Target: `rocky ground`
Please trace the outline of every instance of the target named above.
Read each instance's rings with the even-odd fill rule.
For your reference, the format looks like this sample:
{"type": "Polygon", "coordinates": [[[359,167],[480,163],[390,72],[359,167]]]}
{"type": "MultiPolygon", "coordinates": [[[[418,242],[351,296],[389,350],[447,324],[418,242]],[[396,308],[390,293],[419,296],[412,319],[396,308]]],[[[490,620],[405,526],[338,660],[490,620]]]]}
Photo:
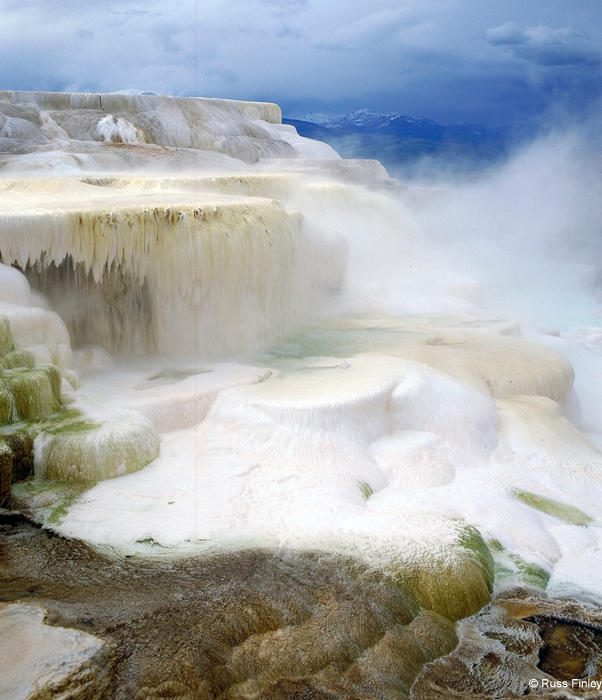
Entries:
{"type": "MultiPolygon", "coordinates": [[[[101,649],[94,650],[64,679],[40,677],[34,698],[276,698],[348,699],[511,698],[531,694],[541,697],[601,697],[593,682],[602,679],[602,613],[575,602],[547,600],[545,595],[519,588],[500,596],[478,614],[454,625],[436,614],[419,608],[408,595],[390,580],[346,557],[313,553],[250,551],[176,560],[121,558],[100,554],[79,541],[65,539],[34,526],[20,515],[4,512],[0,537],[0,599],[5,603],[35,604],[46,610],[46,624],[87,633],[105,642],[101,649]],[[583,688],[552,688],[553,683],[575,678],[589,681],[583,688]],[[538,688],[528,686],[531,679],[538,680],[538,688]]],[[[12,669],[4,669],[5,686],[12,669]]],[[[30,616],[39,615],[39,607],[33,607],[30,616]]]]}

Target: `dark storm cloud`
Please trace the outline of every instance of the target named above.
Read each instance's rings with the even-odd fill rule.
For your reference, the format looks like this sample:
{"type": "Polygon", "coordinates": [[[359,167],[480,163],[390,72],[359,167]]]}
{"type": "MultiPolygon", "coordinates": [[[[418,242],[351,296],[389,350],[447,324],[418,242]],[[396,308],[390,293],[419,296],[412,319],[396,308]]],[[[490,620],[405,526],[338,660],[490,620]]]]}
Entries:
{"type": "Polygon", "coordinates": [[[287,15],[296,13],[309,8],[309,0],[262,0],[263,4],[287,15]]]}
{"type": "Polygon", "coordinates": [[[601,61],[601,55],[599,49],[595,49],[586,35],[575,31],[569,27],[553,28],[545,26],[529,27],[523,30],[513,23],[507,23],[500,26],[488,29],[486,33],[487,39],[492,45],[504,47],[519,58],[544,66],[578,65],[597,66],[601,61]]]}
{"type": "Polygon", "coordinates": [[[318,48],[332,49],[345,51],[366,50],[374,50],[379,46],[379,42],[395,43],[402,28],[419,24],[423,19],[421,13],[403,8],[396,7],[379,10],[362,16],[348,23],[336,27],[327,33],[323,33],[316,38],[313,43],[318,48]]]}
{"type": "Polygon", "coordinates": [[[439,120],[504,121],[543,110],[552,101],[580,105],[599,93],[600,48],[602,44],[602,1],[529,0],[356,0],[189,0],[116,0],[0,0],[0,83],[3,88],[85,90],[111,90],[133,88],[171,94],[194,94],[279,101],[290,114],[320,108],[332,111],[364,107],[427,115],[439,120]]]}

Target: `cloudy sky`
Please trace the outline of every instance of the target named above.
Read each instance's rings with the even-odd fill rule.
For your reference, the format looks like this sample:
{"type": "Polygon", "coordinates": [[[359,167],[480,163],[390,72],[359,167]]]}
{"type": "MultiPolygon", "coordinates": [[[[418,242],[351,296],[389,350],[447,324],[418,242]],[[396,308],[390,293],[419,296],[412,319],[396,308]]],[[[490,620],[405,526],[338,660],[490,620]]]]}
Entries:
{"type": "Polygon", "coordinates": [[[289,117],[312,111],[334,112],[362,108],[428,116],[442,122],[466,121],[497,125],[565,109],[586,110],[600,95],[602,80],[602,0],[95,0],[0,0],[0,88],[90,91],[138,89],[161,93],[272,100],[280,103],[289,117]]]}

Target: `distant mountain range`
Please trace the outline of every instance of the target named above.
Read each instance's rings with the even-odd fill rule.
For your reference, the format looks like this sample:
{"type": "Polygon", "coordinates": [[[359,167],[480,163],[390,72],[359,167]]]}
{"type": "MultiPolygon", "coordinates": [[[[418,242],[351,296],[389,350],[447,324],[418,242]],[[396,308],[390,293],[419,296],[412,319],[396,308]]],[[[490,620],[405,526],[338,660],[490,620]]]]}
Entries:
{"type": "Polygon", "coordinates": [[[344,157],[373,158],[380,160],[384,165],[393,170],[411,168],[422,158],[429,157],[437,161],[444,160],[461,167],[476,167],[494,162],[506,154],[509,140],[507,131],[490,129],[477,124],[466,124],[462,123],[443,125],[424,117],[409,116],[396,113],[379,113],[363,109],[345,114],[328,114],[312,113],[298,119],[283,119],[284,123],[293,124],[301,135],[328,142],[344,157]]]}

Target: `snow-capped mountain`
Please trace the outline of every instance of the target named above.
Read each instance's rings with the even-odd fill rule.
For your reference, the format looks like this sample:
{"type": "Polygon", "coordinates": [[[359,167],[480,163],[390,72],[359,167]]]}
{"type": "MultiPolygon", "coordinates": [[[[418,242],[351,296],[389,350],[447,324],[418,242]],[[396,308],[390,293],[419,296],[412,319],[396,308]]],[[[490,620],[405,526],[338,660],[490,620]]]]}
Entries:
{"type": "Polygon", "coordinates": [[[478,124],[467,124],[460,122],[448,125],[443,125],[427,117],[405,115],[393,112],[383,113],[375,112],[368,109],[361,109],[348,113],[332,114],[315,112],[303,116],[292,121],[302,121],[339,132],[396,133],[431,138],[443,138],[452,134],[457,137],[472,138],[483,138],[493,132],[478,124]]]}
{"type": "Polygon", "coordinates": [[[332,114],[312,112],[296,119],[285,119],[284,121],[295,126],[301,135],[325,141],[346,157],[376,158],[389,167],[397,167],[427,156],[432,158],[468,162],[475,165],[486,164],[504,155],[507,139],[503,132],[478,125],[460,123],[444,125],[426,117],[404,115],[392,112],[386,113],[375,112],[368,109],[361,109],[350,113],[332,114]]]}
{"type": "Polygon", "coordinates": [[[350,113],[337,114],[319,113],[310,113],[300,118],[301,120],[311,122],[327,128],[338,129],[363,129],[373,131],[403,126],[405,127],[440,128],[439,124],[432,120],[424,117],[407,116],[392,112],[386,113],[378,113],[364,108],[350,113]]]}

